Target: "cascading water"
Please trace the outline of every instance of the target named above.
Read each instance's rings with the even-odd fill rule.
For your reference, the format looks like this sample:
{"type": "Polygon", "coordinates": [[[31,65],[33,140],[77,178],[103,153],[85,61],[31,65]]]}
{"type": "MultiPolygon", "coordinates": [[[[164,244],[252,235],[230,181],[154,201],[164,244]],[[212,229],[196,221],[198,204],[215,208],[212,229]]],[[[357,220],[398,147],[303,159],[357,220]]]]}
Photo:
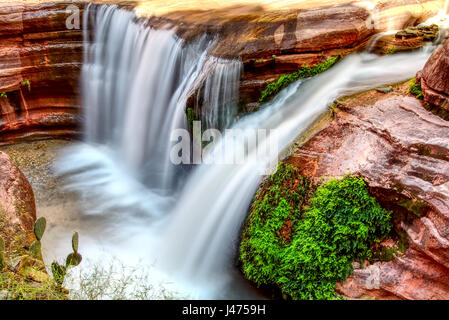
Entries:
{"type": "Polygon", "coordinates": [[[197,100],[197,104],[202,106],[201,111],[197,107],[195,111],[200,114],[206,129],[210,128],[219,129],[223,129],[228,128],[236,117],[238,111],[236,107],[238,103],[240,76],[242,72],[241,64],[234,61],[229,61],[211,58],[208,63],[213,65],[214,72],[206,78],[204,87],[198,97],[202,99],[201,103],[197,100]]]}
{"type": "MultiPolygon", "coordinates": [[[[174,194],[186,175],[186,167],[172,165],[170,161],[170,151],[173,144],[169,139],[173,130],[181,128],[187,129],[186,112],[187,99],[197,87],[203,87],[204,100],[201,112],[207,126],[219,126],[223,128],[235,121],[241,65],[241,61],[221,60],[210,57],[207,53],[214,40],[204,36],[192,43],[187,44],[176,36],[174,30],[169,29],[155,30],[137,21],[133,12],[122,9],[115,5],[89,5],[84,16],[85,51],[82,78],[85,141],[90,145],[77,146],[70,154],[72,159],[65,158],[59,165],[59,172],[69,177],[77,189],[94,189],[93,199],[101,197],[104,205],[109,199],[111,208],[129,206],[132,202],[145,210],[161,211],[154,203],[165,204],[169,202],[160,197],[174,194]],[[118,203],[117,196],[126,193],[132,194],[122,204],[118,203]],[[149,201],[137,201],[144,194],[149,201]],[[96,173],[85,168],[97,168],[96,173]]],[[[96,208],[99,212],[105,208],[96,208]]]]}
{"type": "MultiPolygon", "coordinates": [[[[137,257],[150,264],[156,259],[158,268],[178,280],[194,297],[209,298],[242,297],[240,293],[227,290],[235,286],[232,262],[235,256],[239,232],[254,194],[262,177],[260,173],[274,160],[321,114],[326,111],[328,103],[340,95],[349,94],[411,78],[424,64],[432,50],[382,57],[366,54],[350,56],[327,72],[314,78],[292,84],[270,103],[258,111],[234,123],[235,111],[241,67],[240,61],[226,61],[209,57],[207,53],[214,40],[204,37],[189,45],[177,38],[173,30],[154,30],[142,23],[137,22],[133,13],[114,6],[101,6],[89,5],[86,10],[85,23],[86,50],[82,76],[86,143],[66,150],[57,167],[59,173],[66,176],[69,182],[68,187],[79,191],[92,206],[86,209],[88,213],[99,213],[103,220],[100,228],[84,239],[83,256],[96,257],[95,249],[99,244],[131,262],[137,257]],[[169,160],[170,134],[175,129],[187,127],[185,109],[188,97],[194,90],[198,90],[196,109],[207,128],[227,127],[233,124],[233,129],[272,129],[280,147],[272,158],[259,161],[257,150],[249,148],[244,163],[200,165],[188,177],[182,168],[171,165],[169,160]],[[167,218],[156,221],[152,218],[156,214],[167,218]]],[[[236,144],[225,136],[213,151],[225,147],[231,156],[237,152],[236,144]]],[[[257,148],[269,149],[270,140],[261,138],[257,148]]]]}
{"type": "MultiPolygon", "coordinates": [[[[275,159],[266,159],[267,161],[257,161],[257,150],[253,149],[248,152],[247,159],[244,164],[201,166],[189,179],[174,210],[166,232],[157,246],[161,253],[160,268],[178,276],[179,283],[183,283],[194,296],[199,298],[222,297],[223,292],[229,293],[227,285],[232,286],[233,268],[232,262],[237,250],[239,232],[254,194],[262,177],[259,173],[275,159]]],[[[297,137],[321,114],[326,111],[329,104],[340,95],[346,95],[409,79],[422,68],[431,53],[428,49],[415,53],[379,57],[367,54],[355,55],[347,58],[329,71],[310,80],[296,83],[285,90],[271,103],[257,113],[253,114],[236,124],[233,128],[248,129],[253,128],[274,130],[279,146],[277,156],[294,142],[297,137]]],[[[232,144],[225,150],[239,150],[238,145],[225,137],[216,148],[224,148],[223,144],[232,144]]],[[[266,138],[256,147],[264,149],[271,142],[266,138]]]]}

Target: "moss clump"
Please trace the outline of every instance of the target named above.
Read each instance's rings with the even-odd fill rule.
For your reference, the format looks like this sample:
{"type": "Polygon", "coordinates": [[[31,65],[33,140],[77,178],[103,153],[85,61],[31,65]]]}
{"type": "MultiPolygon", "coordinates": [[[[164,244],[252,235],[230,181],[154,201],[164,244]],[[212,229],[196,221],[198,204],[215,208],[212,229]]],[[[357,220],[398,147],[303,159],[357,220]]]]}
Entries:
{"type": "Polygon", "coordinates": [[[295,172],[290,166],[281,165],[278,170],[268,182],[268,190],[264,185],[258,194],[251,210],[247,226],[243,234],[240,250],[244,275],[258,285],[269,285],[279,287],[283,294],[294,299],[334,299],[336,282],[345,280],[352,272],[352,262],[372,258],[371,246],[375,242],[379,242],[389,234],[392,226],[391,213],[382,208],[369,193],[368,188],[362,179],[348,176],[341,180],[332,180],[313,191],[311,184],[304,179],[300,189],[288,189],[290,179],[283,178],[286,172],[295,172]],[[289,224],[291,231],[288,241],[280,233],[285,224],[289,224]],[[311,192],[313,193],[309,202],[308,199],[311,192]]]}
{"type": "Polygon", "coordinates": [[[414,77],[411,81],[409,91],[409,93],[413,94],[416,98],[423,100],[424,98],[422,91],[421,85],[417,83],[415,78],[414,77]]]}
{"type": "Polygon", "coordinates": [[[387,56],[388,55],[396,54],[399,50],[398,48],[394,47],[390,48],[386,51],[387,56]]]}
{"type": "Polygon", "coordinates": [[[410,199],[401,199],[396,203],[400,206],[404,208],[409,212],[413,213],[416,217],[420,218],[420,217],[424,216],[427,206],[425,203],[416,199],[408,200],[410,199]]]}
{"type": "Polygon", "coordinates": [[[334,56],[324,62],[315,65],[311,67],[309,66],[305,66],[300,69],[295,73],[283,75],[277,80],[272,83],[268,84],[261,94],[259,101],[261,103],[267,102],[283,89],[287,87],[290,84],[300,79],[311,77],[323,72],[327,70],[335,64],[339,60],[339,56],[334,56]]]}
{"type": "Polygon", "coordinates": [[[304,213],[305,205],[314,188],[310,181],[304,178],[297,179],[298,174],[297,169],[292,166],[280,163],[275,173],[264,182],[254,200],[248,221],[243,233],[240,249],[240,257],[243,262],[244,272],[247,277],[258,285],[271,284],[275,279],[280,277],[279,268],[284,251],[291,241],[291,232],[296,227],[304,213]]]}
{"type": "Polygon", "coordinates": [[[186,109],[187,122],[190,129],[191,131],[193,127],[193,122],[197,120],[198,120],[198,118],[195,112],[194,108],[190,107],[186,109]]]}

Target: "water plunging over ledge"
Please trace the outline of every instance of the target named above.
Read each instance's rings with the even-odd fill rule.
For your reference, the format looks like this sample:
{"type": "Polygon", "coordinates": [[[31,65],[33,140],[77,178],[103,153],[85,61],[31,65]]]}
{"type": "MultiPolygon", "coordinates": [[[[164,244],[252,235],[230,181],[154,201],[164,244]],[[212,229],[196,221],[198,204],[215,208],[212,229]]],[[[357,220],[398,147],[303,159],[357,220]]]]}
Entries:
{"type": "MultiPolygon", "coordinates": [[[[80,192],[86,209],[86,225],[99,218],[102,224],[91,234],[83,235],[83,229],[78,230],[82,239],[83,256],[95,259],[99,247],[124,259],[131,264],[139,259],[149,265],[156,263],[156,268],[195,298],[236,298],[254,297],[242,287],[235,286],[240,280],[233,265],[241,226],[246,216],[248,208],[262,177],[259,172],[270,164],[251,161],[256,155],[255,150],[249,150],[247,162],[233,165],[203,165],[193,168],[192,172],[169,164],[169,154],[172,144],[169,136],[173,129],[187,128],[185,109],[188,96],[199,87],[198,83],[204,83],[202,117],[209,127],[217,126],[237,128],[276,129],[279,144],[278,157],[318,117],[327,110],[327,105],[337,97],[410,79],[421,69],[433,50],[429,47],[416,52],[380,57],[368,54],[356,54],[348,57],[330,70],[314,78],[296,82],[284,90],[270,103],[239,121],[234,121],[236,112],[231,109],[238,93],[238,81],[242,69],[240,61],[224,61],[208,56],[208,49],[214,40],[205,36],[187,45],[177,38],[173,30],[155,30],[136,20],[133,13],[114,6],[88,6],[84,26],[91,25],[93,32],[85,31],[86,46],[82,77],[85,143],[66,149],[57,166],[58,172],[68,180],[67,188],[80,192]]],[[[229,142],[224,138],[217,148],[229,142]]]]}
{"type": "Polygon", "coordinates": [[[140,198],[151,198],[153,214],[157,215],[159,210],[153,206],[155,199],[159,204],[160,196],[172,196],[183,183],[184,178],[188,173],[188,168],[171,165],[169,157],[172,144],[170,136],[174,129],[187,129],[186,108],[187,100],[194,91],[200,88],[205,107],[200,111],[206,127],[224,128],[230,125],[236,118],[241,61],[223,60],[208,56],[208,49],[215,41],[206,35],[191,43],[187,44],[176,36],[173,29],[156,30],[137,20],[133,12],[122,9],[115,5],[88,5],[84,16],[84,28],[85,48],[82,72],[83,123],[84,140],[87,144],[76,146],[70,153],[74,158],[59,166],[61,174],[69,176],[75,187],[83,188],[79,183],[85,183],[96,189],[91,200],[96,204],[98,198],[103,198],[100,205],[112,201],[109,207],[122,206],[113,199],[124,192],[140,196],[130,202],[125,201],[124,205],[128,206],[133,203],[147,211],[146,201],[140,202],[140,198]],[[129,179],[113,169],[117,164],[129,179]],[[153,194],[148,197],[148,189],[153,194]]]}

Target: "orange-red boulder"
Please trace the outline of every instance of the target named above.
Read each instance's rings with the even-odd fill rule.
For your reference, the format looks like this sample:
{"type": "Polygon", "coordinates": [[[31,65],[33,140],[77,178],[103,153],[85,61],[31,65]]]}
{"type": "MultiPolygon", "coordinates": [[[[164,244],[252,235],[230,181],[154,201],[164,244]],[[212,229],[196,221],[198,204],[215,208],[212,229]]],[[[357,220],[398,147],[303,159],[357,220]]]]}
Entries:
{"type": "MultiPolygon", "coordinates": [[[[335,119],[286,160],[298,167],[304,175],[315,179],[345,176],[349,173],[362,176],[369,186],[372,193],[384,206],[393,211],[395,230],[404,237],[407,250],[403,253],[397,251],[390,262],[379,262],[356,269],[352,276],[344,283],[338,286],[338,291],[343,295],[350,298],[403,299],[449,299],[449,123],[426,110],[417,99],[398,95],[394,92],[387,97],[371,104],[366,96],[361,96],[356,107],[347,107],[336,113],[335,119]]],[[[377,93],[377,100],[383,94],[377,93]]]]}
{"type": "Polygon", "coordinates": [[[444,112],[449,113],[449,39],[444,44],[444,45],[435,51],[429,59],[422,71],[418,73],[417,77],[420,82],[425,101],[430,104],[439,108],[444,112]]]}
{"type": "Polygon", "coordinates": [[[13,243],[19,243],[22,245],[29,246],[34,238],[33,229],[34,222],[36,219],[36,211],[34,194],[30,184],[24,175],[7,154],[0,152],[0,234],[4,239],[8,248],[13,243]]]}

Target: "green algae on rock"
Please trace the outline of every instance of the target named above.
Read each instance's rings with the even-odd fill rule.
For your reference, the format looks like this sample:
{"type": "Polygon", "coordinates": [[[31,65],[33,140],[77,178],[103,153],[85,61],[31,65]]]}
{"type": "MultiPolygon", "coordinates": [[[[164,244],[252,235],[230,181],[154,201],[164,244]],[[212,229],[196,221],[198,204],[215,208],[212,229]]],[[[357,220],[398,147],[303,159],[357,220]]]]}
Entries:
{"type": "Polygon", "coordinates": [[[259,101],[261,104],[270,100],[278,93],[285,88],[290,84],[300,79],[312,77],[327,70],[339,61],[339,56],[335,56],[330,58],[324,62],[316,64],[311,67],[309,66],[305,66],[301,68],[296,72],[289,74],[284,75],[279,78],[275,81],[267,85],[265,89],[262,92],[259,101]]]}

